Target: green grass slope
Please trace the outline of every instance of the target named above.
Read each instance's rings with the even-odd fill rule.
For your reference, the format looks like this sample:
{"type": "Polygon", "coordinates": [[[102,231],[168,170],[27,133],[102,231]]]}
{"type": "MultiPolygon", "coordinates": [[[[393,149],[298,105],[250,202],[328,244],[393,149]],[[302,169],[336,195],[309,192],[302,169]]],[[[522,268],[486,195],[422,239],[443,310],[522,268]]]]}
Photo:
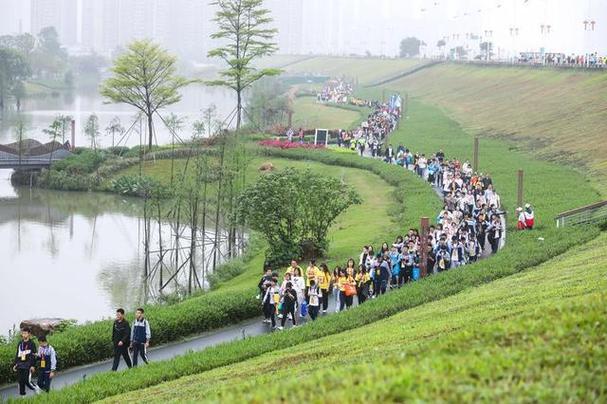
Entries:
{"type": "MultiPolygon", "coordinates": [[[[351,256],[358,253],[360,246],[370,242],[378,243],[394,237],[398,230],[400,216],[390,214],[398,209],[395,199],[376,193],[376,185],[391,193],[395,189],[372,172],[354,168],[338,168],[311,161],[292,161],[278,158],[258,157],[251,162],[248,181],[253,181],[260,174],[257,168],[262,162],[270,161],[279,169],[289,166],[302,169],[308,168],[315,172],[339,178],[356,188],[362,199],[362,204],[352,206],[342,213],[329,231],[330,255],[326,258],[330,265],[342,264],[351,256]],[[360,221],[361,216],[370,213],[377,217],[370,223],[360,221]]],[[[155,328],[154,344],[178,340],[192,334],[219,328],[259,315],[256,285],[263,267],[264,251],[259,251],[249,260],[241,263],[241,274],[221,285],[218,289],[172,305],[151,305],[146,307],[146,315],[155,328]]],[[[71,328],[49,339],[60,354],[59,370],[97,361],[111,356],[111,344],[107,343],[111,330],[111,321],[103,320],[71,328]]],[[[0,384],[15,380],[10,364],[14,356],[14,344],[0,344],[0,384]]],[[[146,173],[166,183],[170,180],[170,161],[160,160],[146,167],[146,173]]],[[[184,161],[178,160],[176,164],[176,172],[183,167],[184,161]]]]}
{"type": "Polygon", "coordinates": [[[572,253],[558,257],[530,270],[402,313],[355,330],[319,339],[284,350],[279,350],[247,361],[112,398],[106,402],[172,402],[176,401],[233,402],[369,402],[413,400],[435,402],[491,401],[596,402],[606,400],[607,349],[604,344],[607,308],[607,268],[602,264],[607,258],[604,246],[607,241],[606,233],[572,253]]]}
{"type": "Polygon", "coordinates": [[[482,67],[447,64],[433,67],[388,84],[392,88],[407,92],[445,110],[471,133],[486,138],[502,138],[515,143],[518,148],[530,150],[541,158],[568,164],[580,170],[594,182],[603,195],[607,198],[607,76],[606,72],[498,67],[482,67]]]}
{"type": "Polygon", "coordinates": [[[345,76],[351,79],[357,80],[360,85],[370,84],[382,79],[388,78],[403,72],[420,63],[420,60],[414,59],[391,59],[348,57],[324,57],[320,56],[303,60],[297,63],[293,63],[285,67],[285,72],[292,74],[319,74],[334,77],[340,77],[345,76]]]}
{"type": "Polygon", "coordinates": [[[355,123],[357,127],[362,120],[360,112],[343,108],[339,108],[331,107],[330,104],[321,104],[317,102],[315,97],[306,96],[294,98],[293,107],[296,112],[293,116],[293,127],[297,129],[299,127],[309,129],[318,128],[333,129],[348,128],[355,123]]]}

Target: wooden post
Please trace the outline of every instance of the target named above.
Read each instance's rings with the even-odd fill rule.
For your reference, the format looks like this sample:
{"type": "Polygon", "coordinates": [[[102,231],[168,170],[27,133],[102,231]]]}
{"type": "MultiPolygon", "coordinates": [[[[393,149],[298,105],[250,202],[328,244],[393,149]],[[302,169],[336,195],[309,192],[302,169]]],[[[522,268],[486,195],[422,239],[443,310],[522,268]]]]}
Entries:
{"type": "Polygon", "coordinates": [[[523,203],[524,190],[523,186],[524,176],[524,171],[520,169],[518,171],[517,193],[517,205],[518,207],[522,207],[523,203]]]}
{"type": "Polygon", "coordinates": [[[422,217],[420,227],[421,227],[420,246],[420,267],[421,277],[427,276],[427,262],[428,260],[427,241],[429,229],[429,217],[422,217]]]}
{"type": "Polygon", "coordinates": [[[75,121],[73,118],[71,121],[71,151],[74,151],[75,149],[75,121]]]}
{"type": "Polygon", "coordinates": [[[475,136],[474,141],[473,160],[473,170],[476,174],[478,172],[479,154],[479,138],[475,136]]]}

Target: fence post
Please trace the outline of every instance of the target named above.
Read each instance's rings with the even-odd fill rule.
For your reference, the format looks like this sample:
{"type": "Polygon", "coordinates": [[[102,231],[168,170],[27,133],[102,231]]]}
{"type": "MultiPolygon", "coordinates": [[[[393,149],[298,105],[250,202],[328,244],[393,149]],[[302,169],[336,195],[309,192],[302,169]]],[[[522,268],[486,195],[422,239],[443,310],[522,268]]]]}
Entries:
{"type": "Polygon", "coordinates": [[[523,185],[524,177],[524,171],[521,169],[518,170],[517,192],[517,207],[521,207],[523,203],[523,193],[524,187],[523,189],[524,183],[523,185]]]}
{"type": "Polygon", "coordinates": [[[479,139],[477,135],[474,139],[473,161],[473,170],[476,174],[478,172],[479,156],[479,139]]]}
{"type": "Polygon", "coordinates": [[[420,267],[421,277],[427,276],[427,262],[428,260],[427,241],[429,229],[429,217],[422,217],[420,225],[421,229],[420,244],[420,267]]]}
{"type": "Polygon", "coordinates": [[[71,151],[74,151],[75,149],[75,121],[73,118],[71,121],[71,151]]]}

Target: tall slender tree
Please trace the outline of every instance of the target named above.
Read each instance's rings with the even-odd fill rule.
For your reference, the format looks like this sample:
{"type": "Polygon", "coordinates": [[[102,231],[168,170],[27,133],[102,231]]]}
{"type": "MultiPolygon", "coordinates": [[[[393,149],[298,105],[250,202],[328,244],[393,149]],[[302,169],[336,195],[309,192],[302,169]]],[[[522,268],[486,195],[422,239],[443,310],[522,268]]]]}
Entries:
{"type": "Polygon", "coordinates": [[[148,40],[142,40],[131,43],[126,52],[117,58],[112,69],[113,76],[107,79],[101,86],[100,93],[111,101],[117,103],[124,103],[134,106],[146,116],[148,129],[148,149],[152,148],[154,134],[153,129],[153,115],[159,110],[181,100],[180,89],[193,82],[176,74],[176,58],[156,44],[148,40]]]}
{"type": "Polygon", "coordinates": [[[237,96],[236,119],[236,129],[240,129],[242,120],[243,100],[243,91],[262,77],[280,74],[280,70],[272,68],[255,68],[252,63],[261,57],[270,55],[276,52],[277,48],[273,40],[277,30],[268,26],[272,21],[269,10],[263,8],[263,0],[217,0],[210,4],[219,7],[214,20],[219,28],[210,37],[220,40],[223,45],[208,52],[208,56],[221,59],[228,67],[220,72],[221,79],[206,82],[208,85],[228,87],[235,91],[237,96]]]}
{"type": "Polygon", "coordinates": [[[112,137],[112,147],[115,147],[115,136],[118,132],[118,134],[123,134],[125,130],[125,129],[121,124],[120,118],[116,115],[110,122],[106,128],[105,129],[106,133],[112,137]]]}
{"type": "Polygon", "coordinates": [[[57,138],[61,136],[62,123],[60,118],[56,117],[49,126],[48,128],[43,129],[43,132],[48,135],[51,140],[50,145],[51,149],[49,157],[49,164],[51,164],[54,151],[55,151],[55,145],[57,138]]]}
{"type": "Polygon", "coordinates": [[[100,131],[98,118],[95,114],[91,114],[88,118],[84,129],[85,133],[91,142],[91,148],[96,151],[97,141],[100,131]]]}

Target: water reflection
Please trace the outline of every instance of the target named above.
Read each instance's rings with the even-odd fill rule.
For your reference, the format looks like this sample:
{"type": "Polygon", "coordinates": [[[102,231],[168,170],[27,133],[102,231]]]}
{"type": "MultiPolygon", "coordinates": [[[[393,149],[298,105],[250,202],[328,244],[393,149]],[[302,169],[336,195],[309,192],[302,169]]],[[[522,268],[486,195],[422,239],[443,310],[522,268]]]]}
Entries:
{"type": "MultiPolygon", "coordinates": [[[[44,142],[50,141],[48,137],[41,130],[47,128],[56,115],[60,114],[72,116],[76,122],[76,146],[84,146],[90,143],[83,131],[86,120],[93,113],[98,116],[102,134],[99,140],[102,147],[111,146],[111,136],[105,136],[105,129],[114,117],[118,116],[125,128],[129,128],[135,120],[136,110],[132,107],[121,104],[107,104],[95,88],[76,90],[72,92],[64,92],[53,96],[25,99],[22,103],[21,114],[14,111],[0,112],[0,143],[9,143],[15,141],[15,136],[12,129],[19,118],[26,123],[28,137],[44,142]]],[[[231,92],[220,88],[192,85],[182,90],[182,100],[163,111],[163,115],[167,115],[172,112],[185,120],[183,137],[190,138],[193,121],[201,118],[201,110],[208,107],[212,103],[217,106],[218,118],[222,120],[229,115],[234,107],[234,98],[231,92]]],[[[158,119],[155,126],[157,144],[167,144],[171,142],[171,134],[158,119]]],[[[133,146],[139,144],[139,136],[133,132],[126,140],[127,146],[133,146]]]]}
{"type": "MultiPolygon", "coordinates": [[[[116,307],[134,308],[138,305],[159,298],[160,277],[167,293],[186,289],[189,281],[189,264],[184,250],[175,250],[181,253],[176,261],[175,252],[165,252],[176,245],[171,223],[151,223],[151,249],[155,251],[151,256],[150,268],[157,268],[146,276],[144,269],[142,204],[140,200],[101,193],[60,192],[19,187],[13,188],[9,180],[10,171],[0,169],[0,254],[3,258],[0,268],[0,308],[0,334],[4,334],[23,319],[37,317],[53,317],[72,318],[81,321],[93,320],[112,315],[116,307]],[[164,263],[159,265],[158,240],[163,237],[164,263]],[[183,268],[177,273],[175,263],[183,268]]],[[[198,280],[203,284],[202,262],[211,255],[209,244],[212,234],[206,234],[207,249],[199,248],[195,261],[198,280]]],[[[181,246],[189,245],[189,229],[182,228],[183,238],[179,240],[181,246]]]]}

